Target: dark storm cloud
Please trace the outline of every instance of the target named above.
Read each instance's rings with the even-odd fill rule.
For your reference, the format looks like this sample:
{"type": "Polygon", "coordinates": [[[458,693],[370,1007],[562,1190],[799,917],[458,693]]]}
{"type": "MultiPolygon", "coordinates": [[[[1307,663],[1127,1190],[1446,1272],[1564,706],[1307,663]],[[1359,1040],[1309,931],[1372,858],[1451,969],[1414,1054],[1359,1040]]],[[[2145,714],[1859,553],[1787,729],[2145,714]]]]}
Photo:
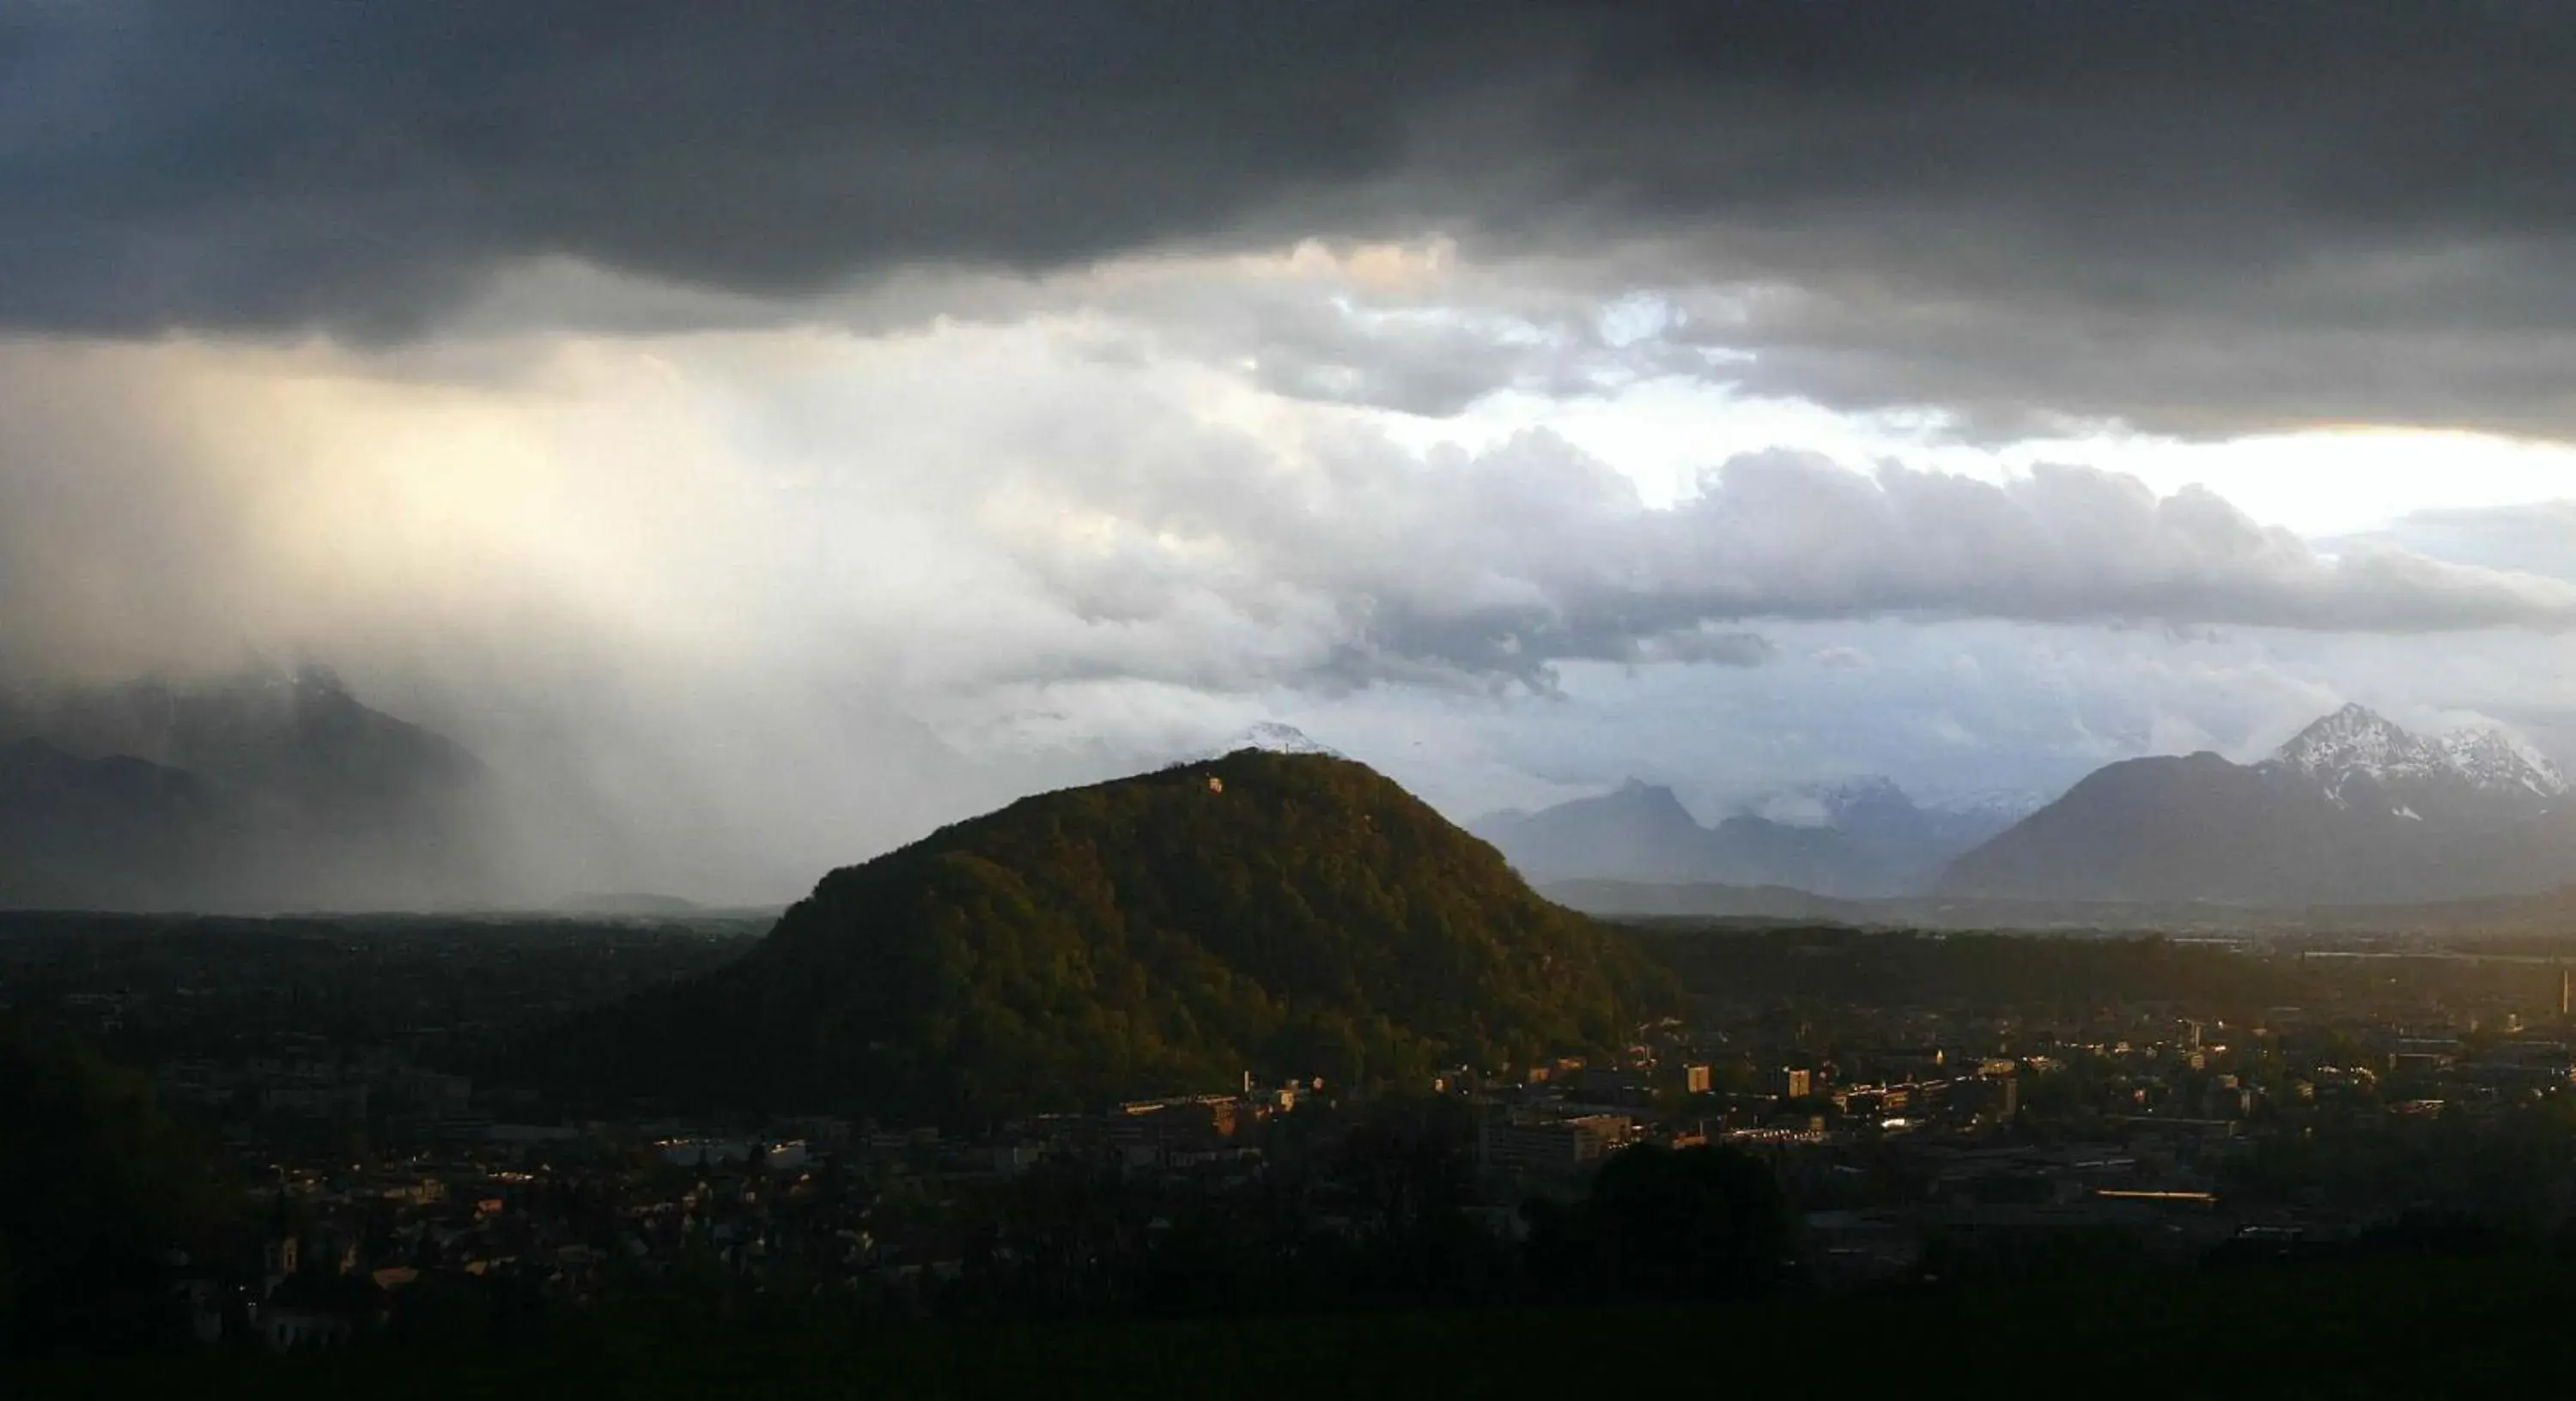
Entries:
{"type": "MultiPolygon", "coordinates": [[[[1653,251],[1618,265],[1683,281],[1797,289],[1714,331],[1756,350],[1755,383],[1852,403],[1941,402],[1983,419],[2036,410],[2115,414],[2186,430],[2357,416],[2547,428],[2575,420],[2576,286],[2558,275],[2575,225],[2575,9],[2528,0],[1950,0],[1770,0],[1709,4],[1315,0],[1289,5],[1199,3],[553,4],[18,3],[0,10],[0,316],[20,326],[139,332],[176,324],[396,334],[426,328],[496,268],[557,256],[686,284],[784,299],[905,264],[1060,265],[1142,248],[1447,226],[1478,250],[1653,251]]],[[[1437,382],[1385,392],[1438,405],[1459,392],[1437,382]]]]}
{"type": "Polygon", "coordinates": [[[399,330],[430,314],[501,259],[559,253],[669,279],[780,294],[891,263],[920,260],[1045,265],[1227,227],[1244,208],[1307,183],[1338,185],[1391,167],[1422,77],[1473,54],[1451,0],[1401,8],[1350,0],[1275,6],[1144,3],[1042,8],[990,0],[870,4],[514,3],[209,6],[19,4],[0,43],[8,131],[0,171],[11,212],[2,238],[13,266],[5,310],[20,322],[131,330],[177,322],[399,330]]]}

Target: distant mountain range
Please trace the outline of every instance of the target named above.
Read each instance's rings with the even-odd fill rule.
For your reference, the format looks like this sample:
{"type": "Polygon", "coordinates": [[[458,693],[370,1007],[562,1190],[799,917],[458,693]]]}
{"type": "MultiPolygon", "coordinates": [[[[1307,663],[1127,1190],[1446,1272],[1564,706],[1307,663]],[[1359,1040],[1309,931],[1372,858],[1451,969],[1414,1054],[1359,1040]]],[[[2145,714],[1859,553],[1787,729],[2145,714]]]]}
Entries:
{"type": "Polygon", "coordinates": [[[2551,762],[2509,732],[2483,725],[2429,738],[2413,734],[2357,704],[2320,719],[2265,761],[2242,766],[2211,753],[2124,761],[2094,773],[2061,798],[1952,864],[1936,892],[1947,897],[2057,901],[2213,901],[2260,905],[2414,903],[2548,891],[2576,879],[2576,814],[2568,781],[2551,762]]]}
{"type": "Polygon", "coordinates": [[[262,668],[216,680],[187,683],[148,681],[0,701],[0,906],[215,910],[366,905],[375,908],[436,906],[488,894],[493,858],[476,819],[482,767],[466,750],[428,730],[367,707],[327,670],[262,668]]]}
{"type": "Polygon", "coordinates": [[[1703,828],[1668,789],[1641,783],[1535,812],[1499,812],[1472,825],[1531,880],[1576,907],[1604,913],[2061,924],[2151,908],[2201,919],[2207,906],[2284,910],[2371,905],[2411,905],[2538,894],[2576,883],[2576,791],[2554,763],[2513,732],[2487,723],[2422,737],[2354,704],[2316,721],[2264,761],[2240,765],[2213,753],[2124,761],[2097,771],[2055,801],[2025,812],[2003,802],[1966,809],[1926,808],[1883,779],[1802,795],[1823,821],[1791,824],[1746,813],[1703,828]]]}
{"type": "Polygon", "coordinates": [[[1831,897],[1877,897],[1913,893],[1934,884],[1949,861],[2010,827],[2028,808],[1987,803],[1959,809],[1925,807],[1887,779],[1873,779],[1804,793],[1822,815],[1822,823],[1789,823],[1744,812],[1704,828],[1668,788],[1633,780],[1610,793],[1532,812],[1502,811],[1471,824],[1472,832],[1497,846],[1525,877],[1540,884],[1586,881],[1687,885],[1779,886],[1831,897]]]}
{"type": "MultiPolygon", "coordinates": [[[[1527,880],[1582,908],[1599,911],[1841,917],[1832,902],[1904,902],[1846,912],[1862,918],[2089,920],[2104,909],[2303,909],[2528,896],[2576,883],[2576,791],[2553,762],[2510,731],[2487,724],[2420,736],[2357,704],[2320,719],[2262,762],[2241,765],[2211,753],[2113,763],[2050,803],[1922,804],[1884,778],[1806,790],[1704,827],[1667,788],[1640,782],[1536,812],[1498,812],[1470,825],[1527,880]]],[[[484,766],[444,736],[364,705],[328,670],[260,667],[205,682],[146,681],[33,696],[0,692],[0,907],[239,910],[487,906],[512,900],[518,856],[496,832],[484,766]]],[[[1333,759],[1336,752],[1287,725],[1264,722],[1239,735],[1228,750],[1333,759]]]]}

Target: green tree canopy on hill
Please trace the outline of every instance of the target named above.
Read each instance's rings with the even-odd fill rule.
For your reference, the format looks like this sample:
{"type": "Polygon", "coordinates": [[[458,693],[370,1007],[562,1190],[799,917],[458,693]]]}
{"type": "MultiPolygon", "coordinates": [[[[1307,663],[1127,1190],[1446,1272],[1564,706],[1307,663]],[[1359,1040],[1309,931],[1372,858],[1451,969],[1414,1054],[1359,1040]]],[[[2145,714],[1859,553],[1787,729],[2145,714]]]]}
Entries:
{"type": "Polygon", "coordinates": [[[171,1250],[203,1253],[221,1246],[232,1219],[219,1173],[198,1146],[156,1109],[141,1078],[106,1063],[86,1046],[0,1015],[0,1351],[115,1348],[153,1341],[174,1323],[168,1292],[171,1250]]]}
{"type": "Polygon", "coordinates": [[[1536,897],[1495,852],[1368,767],[1340,759],[1245,750],[1212,762],[1027,799],[824,879],[751,955],[706,979],[588,1018],[542,1057],[566,1084],[712,1103],[829,1106],[899,1118],[965,1120],[1159,1093],[1225,1089],[1242,1071],[1397,1084],[1459,1062],[1491,1067],[1624,1044],[1640,1020],[1675,1005],[1675,984],[1622,935],[1536,897]]]}

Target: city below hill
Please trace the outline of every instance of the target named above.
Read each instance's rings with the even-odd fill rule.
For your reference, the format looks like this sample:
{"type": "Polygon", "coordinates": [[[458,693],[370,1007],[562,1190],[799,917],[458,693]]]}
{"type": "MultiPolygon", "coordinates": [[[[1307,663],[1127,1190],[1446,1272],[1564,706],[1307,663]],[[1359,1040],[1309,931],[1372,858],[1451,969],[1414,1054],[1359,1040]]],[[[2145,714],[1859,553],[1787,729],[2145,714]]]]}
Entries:
{"type": "Polygon", "coordinates": [[[595,1013],[555,1032],[521,1062],[541,1066],[558,1095],[824,1109],[951,1124],[1156,1094],[1227,1090],[1243,1076],[1321,1076],[1334,1083],[1421,1082],[1441,1066],[1499,1067],[1626,1045],[1641,1021],[1677,1007],[1673,983],[1624,937],[1535,895],[1496,853],[1366,766],[1328,756],[1243,749],[1221,759],[1030,798],[827,877],[743,960],[702,978],[595,1013]]]}

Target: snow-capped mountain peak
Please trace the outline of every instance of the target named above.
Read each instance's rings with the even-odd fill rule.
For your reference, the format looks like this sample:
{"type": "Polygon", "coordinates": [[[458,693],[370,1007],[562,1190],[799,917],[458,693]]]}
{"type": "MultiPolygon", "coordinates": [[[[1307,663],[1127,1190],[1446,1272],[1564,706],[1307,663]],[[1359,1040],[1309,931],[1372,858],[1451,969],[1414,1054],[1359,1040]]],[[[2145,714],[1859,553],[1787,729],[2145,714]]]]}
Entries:
{"type": "Polygon", "coordinates": [[[1248,748],[1276,753],[1314,755],[1336,758],[1346,757],[1336,750],[1313,739],[1295,727],[1275,721],[1262,721],[1252,725],[1226,745],[1223,752],[1231,752],[1248,748]]]}
{"type": "Polygon", "coordinates": [[[1871,775],[1782,789],[1745,808],[1748,814],[1785,826],[1833,829],[1848,832],[1891,824],[1956,823],[2002,829],[2048,804],[2049,795],[2002,790],[1951,792],[1920,798],[1887,776],[1871,775]]]}
{"type": "Polygon", "coordinates": [[[1877,810],[1915,811],[1918,806],[1910,796],[1891,779],[1881,776],[1870,776],[1821,788],[1817,795],[1832,825],[1839,827],[1845,825],[1853,816],[1877,810]]]}
{"type": "Polygon", "coordinates": [[[2423,740],[2361,704],[2349,704],[2304,729],[2277,753],[2276,761],[2300,773],[2326,780],[2333,789],[2349,778],[2367,777],[2381,782],[2435,776],[2452,768],[2451,758],[2440,746],[2423,740]]]}
{"type": "Polygon", "coordinates": [[[2414,790],[2423,785],[2462,785],[2482,795],[2550,799],[2567,795],[2570,783],[2555,765],[2526,742],[2499,726],[2484,723],[2456,730],[2435,739],[2422,738],[2361,705],[2353,703],[2309,726],[2274,755],[2272,764],[2317,781],[2331,800],[2344,805],[2355,784],[2370,784],[2383,791],[2414,790]]]}
{"type": "Polygon", "coordinates": [[[2441,745],[2452,766],[2482,790],[2502,791],[2523,790],[2546,799],[2567,796],[2571,785],[2560,769],[2523,739],[2498,724],[2480,723],[2454,730],[2442,736],[2441,745]]]}

